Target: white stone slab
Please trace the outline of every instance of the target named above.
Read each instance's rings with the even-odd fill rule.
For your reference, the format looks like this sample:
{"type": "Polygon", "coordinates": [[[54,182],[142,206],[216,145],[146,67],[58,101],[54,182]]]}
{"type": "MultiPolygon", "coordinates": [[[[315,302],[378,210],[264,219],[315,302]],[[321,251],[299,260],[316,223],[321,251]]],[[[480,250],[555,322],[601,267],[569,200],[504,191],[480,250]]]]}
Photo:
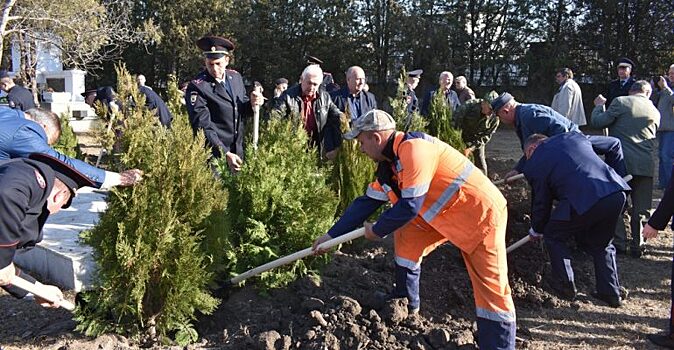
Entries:
{"type": "Polygon", "coordinates": [[[43,231],[43,240],[34,249],[18,251],[15,259],[16,263],[26,269],[34,272],[49,281],[65,289],[79,291],[90,288],[95,271],[95,264],[93,260],[91,247],[83,244],[79,241],[79,232],[92,228],[98,220],[99,214],[105,210],[107,206],[105,201],[106,195],[89,188],[84,188],[79,191],[70,208],[64,209],[48,218],[43,231]]]}

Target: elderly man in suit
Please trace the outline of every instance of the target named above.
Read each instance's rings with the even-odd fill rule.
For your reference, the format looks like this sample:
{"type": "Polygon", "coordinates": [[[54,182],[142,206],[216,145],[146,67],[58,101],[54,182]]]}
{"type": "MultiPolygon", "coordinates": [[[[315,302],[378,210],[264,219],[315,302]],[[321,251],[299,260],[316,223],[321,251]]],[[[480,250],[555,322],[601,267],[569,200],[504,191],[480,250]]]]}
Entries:
{"type": "Polygon", "coordinates": [[[595,268],[596,290],[595,296],[615,308],[621,305],[620,291],[612,236],[626,199],[625,192],[631,189],[621,177],[624,170],[623,159],[619,140],[611,137],[595,137],[592,142],[586,136],[576,132],[568,132],[549,137],[539,134],[532,134],[525,143],[525,155],[527,159],[523,173],[532,187],[532,210],[530,236],[538,238],[542,235],[550,256],[553,279],[550,286],[563,298],[574,299],[577,293],[571,263],[571,255],[566,243],[573,237],[579,246],[592,256],[595,268]],[[605,163],[595,152],[602,154],[607,158],[605,163]],[[617,170],[608,165],[613,163],[617,170]],[[558,203],[553,207],[555,199],[558,203]]]}
{"type": "MultiPolygon", "coordinates": [[[[655,147],[656,131],[660,122],[660,114],[649,99],[652,92],[651,86],[647,81],[639,80],[632,85],[628,96],[623,96],[615,98],[606,111],[605,107],[606,99],[600,94],[594,101],[595,107],[592,113],[591,125],[596,128],[608,128],[609,135],[620,139],[623,149],[628,173],[634,177],[629,183],[633,190],[630,195],[632,203],[630,226],[632,239],[631,248],[631,255],[636,258],[641,257],[643,240],[641,233],[644,221],[648,219],[651,206],[653,181],[654,163],[652,158],[655,147]]],[[[625,225],[619,222],[616,229],[614,243],[619,253],[625,253],[627,235],[625,225]]]]}
{"type": "Polygon", "coordinates": [[[579,126],[587,125],[583,103],[581,90],[578,84],[573,79],[573,71],[568,68],[563,68],[558,71],[555,78],[560,87],[558,91],[555,95],[552,102],[551,108],[562,115],[566,117],[579,126]]]}
{"type": "Polygon", "coordinates": [[[334,103],[340,111],[346,113],[348,108],[351,120],[354,120],[374,109],[377,109],[377,103],[374,94],[364,90],[366,83],[366,76],[364,70],[358,66],[352,66],[347,69],[345,73],[346,77],[347,85],[336,91],[330,94],[334,103]]]}

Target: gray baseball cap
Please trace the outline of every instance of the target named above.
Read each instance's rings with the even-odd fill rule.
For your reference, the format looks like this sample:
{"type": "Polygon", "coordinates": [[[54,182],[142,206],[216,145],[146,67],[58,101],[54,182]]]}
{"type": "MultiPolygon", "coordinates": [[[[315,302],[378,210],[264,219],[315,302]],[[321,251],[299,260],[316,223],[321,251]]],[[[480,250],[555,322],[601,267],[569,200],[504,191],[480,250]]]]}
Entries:
{"type": "Polygon", "coordinates": [[[374,109],[354,120],[352,124],[351,130],[343,135],[344,139],[350,140],[354,139],[363,131],[378,131],[394,129],[396,125],[395,121],[391,115],[384,111],[376,109],[374,109]]]}

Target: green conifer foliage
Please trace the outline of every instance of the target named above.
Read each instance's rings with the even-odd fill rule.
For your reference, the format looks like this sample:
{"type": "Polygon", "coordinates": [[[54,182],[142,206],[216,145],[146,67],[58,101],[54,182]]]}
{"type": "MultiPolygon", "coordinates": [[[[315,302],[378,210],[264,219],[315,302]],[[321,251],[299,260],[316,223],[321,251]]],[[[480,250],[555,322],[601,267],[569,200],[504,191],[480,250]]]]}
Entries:
{"type": "MultiPolygon", "coordinates": [[[[280,257],[309,247],[315,238],[325,233],[332,225],[338,200],[337,196],[328,183],[328,170],[319,166],[316,148],[307,148],[308,137],[303,128],[298,126],[294,120],[272,118],[261,125],[258,148],[247,147],[242,170],[234,176],[230,173],[223,158],[218,165],[230,196],[227,212],[232,230],[226,233],[231,247],[225,250],[227,269],[232,276],[280,257]]],[[[261,286],[270,288],[283,286],[308,272],[312,259],[306,259],[260,274],[261,286]]]]}
{"type": "MultiPolygon", "coordinates": [[[[78,329],[88,335],[112,332],[133,336],[142,341],[160,341],[166,344],[172,338],[182,345],[197,340],[197,334],[191,324],[197,312],[209,314],[217,307],[219,301],[208,293],[207,287],[213,277],[211,261],[221,260],[224,247],[215,243],[224,241],[212,235],[224,236],[222,224],[215,217],[222,217],[227,197],[226,192],[207,165],[209,154],[204,147],[204,137],[201,133],[194,137],[184,112],[175,114],[171,130],[161,127],[153,113],[145,108],[143,103],[138,103],[136,108],[123,110],[120,114],[121,142],[123,153],[120,164],[127,168],[138,168],[144,171],[143,181],[132,188],[115,189],[109,194],[108,207],[95,228],[83,235],[84,241],[92,246],[98,267],[95,290],[85,296],[86,306],[77,313],[78,329]]],[[[136,85],[131,76],[123,68],[118,68],[118,89],[120,97],[125,100],[131,95],[137,101],[141,101],[136,85]]]]}
{"type": "Polygon", "coordinates": [[[465,149],[465,145],[462,140],[461,134],[461,130],[457,129],[453,127],[453,120],[452,111],[450,107],[447,103],[446,99],[443,93],[435,93],[430,103],[429,114],[427,118],[428,122],[428,133],[433,136],[448,144],[457,150],[462,151],[465,149]]]}
{"type": "Polygon", "coordinates": [[[395,97],[390,97],[389,101],[393,112],[392,116],[396,122],[396,130],[407,132],[410,131],[418,131],[425,132],[427,123],[421,115],[416,111],[410,114],[407,109],[406,84],[406,78],[407,74],[404,67],[399,78],[398,83],[397,93],[395,97]]]}
{"type": "MultiPolygon", "coordinates": [[[[333,166],[333,177],[336,190],[339,195],[339,204],[337,208],[336,214],[340,216],[352,201],[364,193],[369,183],[374,179],[375,167],[376,164],[361,151],[357,140],[344,140],[333,166]]],[[[350,116],[350,112],[347,104],[347,109],[341,121],[342,134],[350,130],[349,124],[350,116]]]]}
{"type": "Polygon", "coordinates": [[[61,128],[61,134],[59,139],[57,143],[52,147],[57,151],[72,158],[78,158],[82,155],[78,144],[76,136],[72,128],[69,123],[69,117],[64,113],[59,116],[61,128]]]}

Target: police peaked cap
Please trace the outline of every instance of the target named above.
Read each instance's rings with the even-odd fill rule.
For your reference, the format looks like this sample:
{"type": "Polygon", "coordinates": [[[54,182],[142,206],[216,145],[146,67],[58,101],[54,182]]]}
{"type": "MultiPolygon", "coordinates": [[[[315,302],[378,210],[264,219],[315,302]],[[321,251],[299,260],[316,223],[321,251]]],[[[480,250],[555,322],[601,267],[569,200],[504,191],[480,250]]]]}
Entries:
{"type": "Polygon", "coordinates": [[[96,95],[97,93],[97,89],[87,89],[85,92],[81,93],[82,96],[86,98],[88,95],[92,94],[96,95]]]}
{"type": "Polygon", "coordinates": [[[421,69],[417,69],[408,72],[408,77],[414,77],[412,78],[419,77],[423,72],[423,70],[421,69]]]}
{"type": "Polygon", "coordinates": [[[54,171],[56,178],[63,182],[69,189],[71,193],[71,196],[67,203],[62,207],[65,208],[69,207],[76,192],[79,188],[87,186],[90,187],[95,187],[94,182],[77,170],[58,159],[48,155],[40,153],[33,153],[29,155],[30,159],[46,164],[54,171]]]}
{"type": "Polygon", "coordinates": [[[286,84],[288,84],[288,80],[285,78],[279,78],[275,80],[275,85],[286,84]]]}
{"type": "Polygon", "coordinates": [[[633,70],[637,67],[636,66],[632,60],[628,58],[622,57],[624,58],[620,58],[617,62],[617,66],[619,67],[626,64],[629,65],[632,70],[633,70]]]}
{"type": "Polygon", "coordinates": [[[221,37],[215,36],[205,36],[196,41],[197,46],[202,50],[204,55],[208,58],[213,59],[218,59],[226,55],[231,55],[231,51],[234,51],[235,45],[229,40],[221,37]]]}
{"type": "Polygon", "coordinates": [[[308,53],[305,57],[307,61],[307,64],[316,64],[318,65],[323,64],[323,61],[320,59],[314,56],[308,55],[308,53]]]}

